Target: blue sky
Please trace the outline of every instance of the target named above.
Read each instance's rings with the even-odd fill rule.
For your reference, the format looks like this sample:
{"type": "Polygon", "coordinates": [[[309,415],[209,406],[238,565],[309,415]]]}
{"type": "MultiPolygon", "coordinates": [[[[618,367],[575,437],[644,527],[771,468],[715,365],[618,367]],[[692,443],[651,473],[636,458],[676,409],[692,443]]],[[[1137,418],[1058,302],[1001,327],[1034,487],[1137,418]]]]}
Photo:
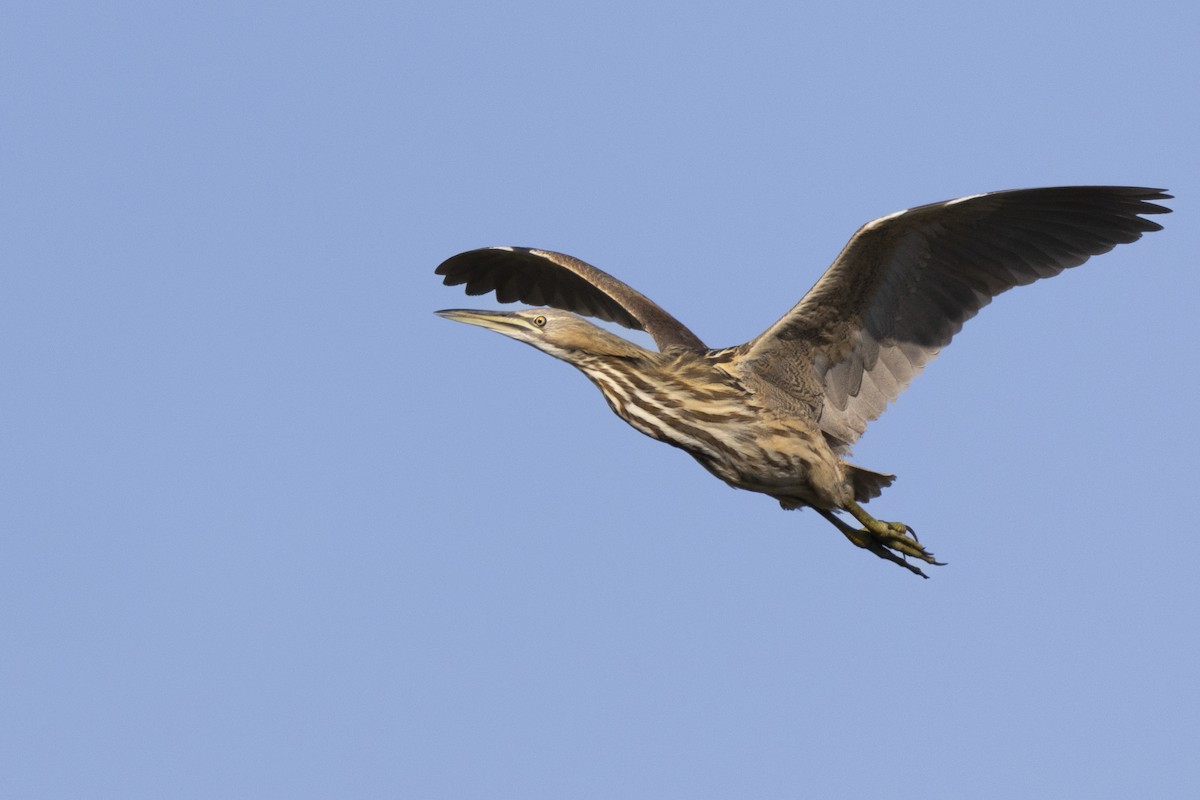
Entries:
{"type": "Polygon", "coordinates": [[[1200,142],[1200,10],[1178,3],[835,4],[407,3],[28,3],[6,9],[0,32],[0,261],[0,796],[28,798],[89,797],[1182,797],[1200,783],[1195,499],[1200,142]],[[913,525],[946,565],[925,582],[853,548],[820,517],[726,488],[680,452],[642,437],[610,414],[597,390],[567,366],[495,335],[435,318],[435,308],[495,306],[441,285],[432,268],[457,251],[497,243],[569,251],[632,283],[717,347],[748,340],[794,304],[863,221],[909,206],[990,190],[1077,182],[1164,186],[1177,195],[1164,231],[989,306],[860,442],[854,460],[901,477],[869,510],[913,525]]]}

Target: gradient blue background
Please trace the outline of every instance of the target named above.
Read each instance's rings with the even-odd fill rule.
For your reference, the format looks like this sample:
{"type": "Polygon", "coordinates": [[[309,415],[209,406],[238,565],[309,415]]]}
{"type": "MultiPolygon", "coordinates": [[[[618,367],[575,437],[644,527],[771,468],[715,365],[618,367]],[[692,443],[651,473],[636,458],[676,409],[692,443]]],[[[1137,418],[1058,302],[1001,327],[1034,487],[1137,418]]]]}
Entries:
{"type": "Polygon", "coordinates": [[[1185,0],[1161,3],[202,3],[8,3],[0,33],[0,789],[4,798],[1186,797],[1200,784],[1197,466],[1200,10],[1185,0]],[[610,414],[596,389],[565,365],[493,334],[436,319],[435,308],[495,306],[441,285],[432,268],[456,251],[497,243],[567,250],[633,283],[717,346],[748,340],[793,305],[862,222],[911,205],[996,189],[1077,183],[1162,185],[1178,195],[1163,232],[991,305],[859,444],[856,461],[901,478],[870,510],[911,523],[947,565],[925,582],[853,548],[821,518],[727,489],[680,452],[643,438],[610,414]]]}

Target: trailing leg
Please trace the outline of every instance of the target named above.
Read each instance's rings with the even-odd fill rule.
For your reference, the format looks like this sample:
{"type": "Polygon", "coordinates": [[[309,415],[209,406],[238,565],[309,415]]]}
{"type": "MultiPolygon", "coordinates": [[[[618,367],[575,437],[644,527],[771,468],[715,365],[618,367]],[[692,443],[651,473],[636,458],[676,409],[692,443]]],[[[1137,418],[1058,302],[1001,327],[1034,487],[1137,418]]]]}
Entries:
{"type": "Polygon", "coordinates": [[[816,509],[854,544],[873,553],[879,557],[897,564],[924,578],[929,578],[921,569],[907,561],[905,557],[912,557],[933,565],[943,565],[920,544],[911,528],[903,523],[881,521],[870,515],[852,500],[845,509],[862,524],[864,528],[855,528],[838,517],[834,512],[822,509],[816,509]]]}

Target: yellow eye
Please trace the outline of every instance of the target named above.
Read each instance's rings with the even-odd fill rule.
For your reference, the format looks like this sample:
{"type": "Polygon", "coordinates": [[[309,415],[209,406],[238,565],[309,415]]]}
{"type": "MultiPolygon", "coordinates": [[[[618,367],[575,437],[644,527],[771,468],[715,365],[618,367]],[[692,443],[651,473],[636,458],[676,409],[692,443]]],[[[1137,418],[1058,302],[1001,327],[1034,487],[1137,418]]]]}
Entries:
{"type": "Polygon", "coordinates": [[[547,322],[547,318],[543,315],[539,315],[532,319],[533,325],[539,328],[541,328],[545,326],[547,322]]]}

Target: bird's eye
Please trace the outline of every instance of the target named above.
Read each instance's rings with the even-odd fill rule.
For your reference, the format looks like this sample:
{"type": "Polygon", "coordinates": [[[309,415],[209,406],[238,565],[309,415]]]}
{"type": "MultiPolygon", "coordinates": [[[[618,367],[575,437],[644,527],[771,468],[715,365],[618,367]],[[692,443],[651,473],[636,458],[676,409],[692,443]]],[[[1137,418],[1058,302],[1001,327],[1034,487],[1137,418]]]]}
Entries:
{"type": "Polygon", "coordinates": [[[547,318],[543,315],[539,315],[534,317],[532,321],[533,325],[539,328],[541,328],[545,326],[547,322],[547,318]]]}

